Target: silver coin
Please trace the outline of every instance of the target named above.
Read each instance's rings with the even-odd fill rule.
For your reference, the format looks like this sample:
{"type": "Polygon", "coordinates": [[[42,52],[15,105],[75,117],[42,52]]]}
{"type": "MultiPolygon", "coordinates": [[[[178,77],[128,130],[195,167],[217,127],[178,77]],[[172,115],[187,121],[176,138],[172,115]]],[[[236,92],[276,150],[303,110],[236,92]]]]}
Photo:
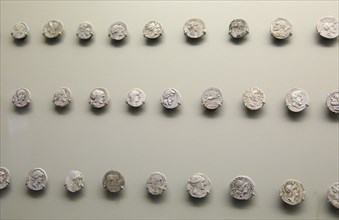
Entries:
{"type": "Polygon", "coordinates": [[[194,19],[189,19],[184,25],[183,29],[184,33],[187,37],[192,38],[194,39],[199,38],[206,34],[206,29],[205,24],[201,19],[193,18],[194,19]]]}
{"type": "Polygon", "coordinates": [[[235,19],[230,23],[229,28],[229,34],[234,38],[242,38],[249,33],[249,27],[246,21],[242,19],[235,19]]]}
{"type": "Polygon", "coordinates": [[[285,39],[291,36],[293,31],[292,25],[290,21],[288,19],[282,18],[276,18],[271,24],[270,28],[272,36],[276,38],[277,39],[285,39]]]}
{"type": "Polygon", "coordinates": [[[146,188],[150,194],[155,195],[161,195],[167,188],[167,180],[165,175],[159,172],[155,172],[150,175],[146,182],[146,188]]]}
{"type": "Polygon", "coordinates": [[[321,36],[328,39],[333,39],[338,37],[339,25],[337,18],[331,16],[327,16],[320,19],[316,27],[317,31],[320,35],[321,36]]]}
{"type": "Polygon", "coordinates": [[[329,188],[327,193],[327,197],[329,201],[335,208],[339,209],[339,182],[335,182],[337,183],[333,183],[329,188]]]}
{"type": "Polygon", "coordinates": [[[10,183],[11,177],[10,178],[10,173],[8,169],[4,167],[0,167],[0,189],[3,189],[7,187],[10,183]]]}
{"type": "Polygon", "coordinates": [[[207,89],[202,93],[201,100],[203,106],[208,109],[212,110],[216,109],[223,104],[223,98],[222,93],[219,89],[212,87],[207,89]]]}
{"type": "Polygon", "coordinates": [[[90,94],[89,103],[92,107],[97,108],[101,108],[108,104],[110,99],[109,94],[107,90],[103,88],[95,88],[90,94]]]}
{"type": "Polygon", "coordinates": [[[129,105],[133,107],[138,107],[142,106],[145,102],[146,96],[144,92],[141,89],[135,88],[131,90],[130,90],[127,95],[126,102],[129,105]]]}
{"type": "Polygon", "coordinates": [[[149,39],[155,39],[159,37],[163,34],[164,30],[164,29],[160,23],[155,21],[149,21],[144,27],[143,32],[143,36],[149,39]]]}
{"type": "Polygon", "coordinates": [[[30,190],[37,191],[44,189],[45,188],[48,181],[48,178],[46,173],[43,169],[39,168],[35,168],[29,172],[26,182],[26,184],[30,190]]]}
{"type": "Polygon", "coordinates": [[[20,108],[29,105],[31,102],[31,95],[28,89],[23,88],[19,88],[15,93],[12,98],[12,102],[15,106],[20,108]]]}
{"type": "Polygon", "coordinates": [[[125,23],[118,21],[120,22],[116,22],[111,25],[108,30],[108,35],[111,39],[116,40],[121,40],[127,37],[127,25],[125,23]]]}
{"type": "Polygon", "coordinates": [[[257,110],[261,108],[262,108],[266,101],[265,100],[265,95],[262,90],[258,89],[260,88],[252,87],[254,88],[250,88],[245,91],[242,97],[244,105],[249,109],[252,110],[257,110]]]}
{"type": "Polygon", "coordinates": [[[287,179],[281,188],[280,191],[280,196],[282,200],[286,203],[290,205],[296,205],[302,202],[305,198],[305,191],[303,186],[302,183],[297,180],[291,179],[287,179]]]}
{"type": "Polygon", "coordinates": [[[87,22],[80,23],[76,34],[77,37],[82,40],[87,40],[89,39],[94,35],[93,26],[91,23],[86,21],[87,22]]]}
{"type": "Polygon", "coordinates": [[[53,96],[53,103],[58,107],[64,107],[71,103],[71,92],[69,88],[63,87],[62,87],[55,92],[53,96]]]}
{"type": "Polygon", "coordinates": [[[210,179],[205,175],[201,173],[197,173],[193,175],[188,179],[187,187],[186,188],[188,192],[192,197],[197,198],[203,198],[208,194],[209,194],[212,188],[210,179]]]}
{"type": "Polygon", "coordinates": [[[105,189],[111,192],[118,192],[124,189],[125,183],[124,177],[119,172],[111,170],[112,171],[109,171],[105,174],[102,182],[103,184],[104,189],[105,189]]]}
{"type": "Polygon", "coordinates": [[[165,108],[169,109],[173,109],[177,107],[181,104],[181,96],[177,89],[171,88],[167,88],[169,89],[165,89],[161,97],[161,103],[165,108]]]}
{"type": "Polygon", "coordinates": [[[253,180],[247,176],[238,176],[234,178],[230,184],[229,189],[230,195],[236,199],[241,200],[247,200],[254,196],[255,192],[255,184],[253,180]]]}
{"type": "Polygon", "coordinates": [[[309,101],[308,94],[302,89],[298,88],[294,88],[290,90],[289,90],[287,94],[285,99],[286,105],[290,111],[295,112],[300,112],[302,111],[309,106],[309,101]]]}
{"type": "Polygon", "coordinates": [[[330,93],[327,98],[326,103],[328,108],[331,112],[339,114],[339,91],[335,91],[331,93],[330,93]]]}
{"type": "Polygon", "coordinates": [[[66,188],[69,192],[76,192],[81,190],[84,186],[84,178],[83,174],[79,171],[75,170],[71,170],[68,174],[65,179],[65,183],[64,184],[66,188]]]}
{"type": "Polygon", "coordinates": [[[43,28],[43,32],[42,34],[47,38],[55,38],[61,35],[62,35],[63,31],[63,23],[60,21],[55,19],[51,19],[53,20],[50,20],[45,24],[43,28]]]}
{"type": "Polygon", "coordinates": [[[23,22],[22,22],[15,24],[12,28],[12,30],[11,35],[16,39],[22,39],[26,38],[29,34],[29,28],[27,24],[23,22]]]}

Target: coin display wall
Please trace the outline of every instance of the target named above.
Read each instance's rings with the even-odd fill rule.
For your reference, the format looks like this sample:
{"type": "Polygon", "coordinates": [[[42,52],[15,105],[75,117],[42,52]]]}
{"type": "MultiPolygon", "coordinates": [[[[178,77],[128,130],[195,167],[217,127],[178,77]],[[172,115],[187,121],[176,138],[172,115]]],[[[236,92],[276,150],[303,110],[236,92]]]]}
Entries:
{"type": "Polygon", "coordinates": [[[338,88],[338,40],[327,41],[319,37],[314,26],[320,18],[327,15],[338,16],[338,3],[334,1],[275,2],[271,1],[215,1],[211,2],[195,1],[178,2],[156,1],[107,1],[101,2],[83,1],[26,1],[1,1],[1,166],[5,166],[11,171],[12,183],[0,192],[1,218],[8,219],[61,219],[107,218],[152,219],[166,218],[179,219],[249,219],[253,218],[272,219],[336,219],[338,212],[327,201],[326,192],[331,183],[338,182],[338,118],[326,108],[326,94],[338,88]],[[233,201],[227,190],[231,179],[239,175],[247,175],[255,181],[255,196],[247,201],[233,201]],[[285,204],[279,196],[279,191],[286,179],[296,179],[304,184],[306,200],[294,207],[285,204]],[[194,199],[186,191],[187,179],[195,173],[205,173],[212,181],[212,191],[203,199],[194,199]],[[310,107],[296,114],[286,108],[284,99],[288,88],[303,88],[310,96],[310,107]],[[26,174],[34,167],[42,167],[48,174],[47,190],[33,192],[24,186],[26,174]],[[241,100],[245,89],[255,86],[264,90],[266,105],[258,111],[248,111],[241,100]],[[145,187],[146,180],[155,170],[167,174],[167,191],[157,199],[149,195],[145,187]],[[200,94],[210,86],[220,88],[224,99],[223,106],[215,111],[206,111],[201,105],[200,94]],[[103,189],[102,177],[109,169],[123,173],[126,185],[123,191],[115,196],[103,189]],[[270,35],[270,23],[278,17],[288,18],[293,25],[293,35],[282,41],[276,40],[270,35]],[[199,39],[188,39],[181,29],[185,21],[196,17],[205,21],[207,33],[199,39]],[[85,186],[78,194],[68,193],[64,186],[65,175],[71,170],[79,170],[85,175],[85,186]],[[161,108],[160,97],[165,88],[176,88],[182,96],[181,105],[173,111],[161,108]],[[41,34],[43,24],[54,17],[65,23],[62,38],[46,40],[41,34]],[[108,89],[111,97],[110,105],[96,110],[88,104],[89,94],[95,87],[108,89]],[[229,23],[235,18],[243,18],[248,24],[251,32],[239,41],[227,35],[229,23]],[[15,109],[10,100],[16,89],[26,87],[33,95],[29,108],[15,109]],[[155,41],[147,41],[142,35],[143,25],[152,20],[161,22],[165,33],[155,41]],[[124,21],[128,26],[128,36],[124,41],[114,42],[107,35],[107,29],[115,21],[124,21]],[[133,88],[141,88],[147,96],[146,104],[138,109],[125,104],[126,92],[133,88]],[[62,86],[72,89],[72,102],[66,108],[56,108],[52,101],[53,94],[62,86]],[[32,35],[24,41],[15,41],[9,34],[13,25],[21,20],[28,23],[32,35]],[[75,32],[82,21],[90,21],[95,27],[95,34],[89,42],[80,41],[75,32]]]}

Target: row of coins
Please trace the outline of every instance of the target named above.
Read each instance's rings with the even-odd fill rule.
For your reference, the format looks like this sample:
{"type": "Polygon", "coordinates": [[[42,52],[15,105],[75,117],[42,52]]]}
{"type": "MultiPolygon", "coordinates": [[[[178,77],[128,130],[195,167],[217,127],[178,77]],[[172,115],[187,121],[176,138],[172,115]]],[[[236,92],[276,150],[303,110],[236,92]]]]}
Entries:
{"type": "MultiPolygon", "coordinates": [[[[328,16],[320,19],[316,25],[316,29],[320,36],[329,39],[333,39],[338,37],[338,21],[336,17],[328,16]]],[[[271,33],[274,38],[282,40],[291,36],[293,32],[292,24],[287,18],[277,18],[271,23],[270,28],[271,33]]],[[[205,23],[200,19],[194,18],[187,21],[184,25],[183,30],[185,35],[189,38],[196,39],[201,37],[206,34],[205,23]]],[[[245,37],[249,32],[249,27],[246,21],[242,19],[234,19],[229,25],[229,34],[234,38],[239,39],[245,37]]],[[[50,20],[44,25],[42,34],[47,38],[56,38],[63,34],[63,23],[55,19],[50,20]]],[[[156,21],[150,21],[143,27],[143,36],[149,39],[155,39],[160,37],[164,31],[162,24],[156,21]]],[[[127,25],[124,23],[119,21],[112,24],[108,30],[108,36],[112,39],[118,41],[123,40],[127,35],[127,25]]],[[[79,25],[76,36],[82,40],[88,40],[94,35],[93,26],[90,22],[84,22],[79,25]]],[[[25,39],[29,34],[29,29],[27,24],[23,22],[15,24],[11,34],[16,39],[25,39]]]]}
{"type": "MultiPolygon", "coordinates": [[[[250,177],[241,175],[234,178],[229,185],[229,192],[231,196],[238,200],[248,200],[255,195],[255,183],[250,177]]],[[[303,184],[299,181],[294,179],[288,179],[283,184],[280,190],[280,198],[286,203],[290,205],[296,205],[302,202],[305,198],[305,192],[303,184]]],[[[186,188],[191,197],[198,198],[204,198],[211,192],[212,186],[209,177],[201,173],[197,173],[188,178],[186,188]]],[[[113,193],[117,193],[123,190],[125,186],[125,180],[122,174],[117,171],[111,170],[106,172],[102,180],[103,188],[108,191],[113,193]]],[[[26,185],[30,190],[37,191],[43,190],[46,186],[48,181],[47,173],[42,168],[36,168],[29,171],[26,181],[26,185]]],[[[153,172],[146,181],[146,188],[149,193],[154,196],[160,196],[167,188],[167,179],[165,175],[159,172],[153,172]]],[[[64,185],[68,191],[74,193],[80,191],[84,186],[84,175],[79,171],[75,170],[71,170],[65,178],[64,185]]],[[[329,202],[335,207],[339,209],[339,182],[336,182],[329,187],[327,194],[329,202]]],[[[7,168],[1,166],[0,171],[0,190],[8,186],[10,182],[10,174],[7,168]]]]}
{"type": "MultiPolygon", "coordinates": [[[[293,88],[288,91],[285,100],[287,108],[293,112],[301,112],[309,106],[309,98],[307,93],[303,89],[297,88],[293,88]]],[[[265,95],[261,89],[255,87],[247,89],[244,93],[242,97],[244,105],[249,109],[254,111],[262,108],[266,102],[265,95]]],[[[201,100],[202,105],[207,109],[214,110],[223,105],[223,97],[220,89],[212,87],[207,89],[202,93],[201,100]]],[[[161,99],[161,104],[167,109],[176,109],[181,103],[181,96],[178,90],[173,88],[164,89],[161,99]]],[[[95,108],[102,108],[108,104],[109,104],[110,98],[108,91],[103,88],[96,88],[90,93],[89,104],[95,108]]],[[[146,97],[145,93],[141,89],[135,88],[128,92],[126,99],[126,103],[132,107],[136,108],[140,107],[145,103],[146,97]]],[[[63,87],[56,91],[53,96],[53,102],[56,106],[61,108],[65,107],[71,103],[71,89],[63,87]]],[[[28,106],[31,102],[31,95],[28,89],[20,88],[15,93],[12,98],[12,101],[15,106],[20,108],[28,106]]],[[[327,96],[326,103],[329,110],[334,113],[339,113],[339,91],[334,91],[327,96]]]]}

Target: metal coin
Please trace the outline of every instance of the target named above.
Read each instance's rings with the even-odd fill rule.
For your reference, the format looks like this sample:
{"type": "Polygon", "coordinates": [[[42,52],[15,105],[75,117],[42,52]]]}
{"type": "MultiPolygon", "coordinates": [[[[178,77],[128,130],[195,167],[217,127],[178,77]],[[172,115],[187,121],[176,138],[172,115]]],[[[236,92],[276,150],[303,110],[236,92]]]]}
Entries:
{"type": "Polygon", "coordinates": [[[265,100],[265,95],[262,90],[261,90],[258,88],[252,87],[254,88],[247,89],[244,93],[242,97],[244,105],[249,109],[252,110],[257,110],[261,108],[262,108],[266,101],[265,100]]]}
{"type": "Polygon", "coordinates": [[[177,107],[181,104],[181,96],[177,89],[171,88],[165,89],[161,97],[161,103],[165,108],[169,109],[173,109],[177,107]]]}
{"type": "Polygon", "coordinates": [[[339,209],[339,182],[335,182],[337,183],[333,183],[329,188],[327,193],[327,197],[329,201],[335,208],[339,209]]]}
{"type": "Polygon", "coordinates": [[[101,108],[108,104],[110,99],[109,94],[107,90],[103,88],[95,88],[90,94],[89,103],[92,107],[97,108],[101,108]]]}
{"type": "Polygon", "coordinates": [[[326,103],[328,108],[331,112],[339,114],[339,91],[335,91],[335,92],[330,93],[327,98],[326,103]]]}
{"type": "Polygon", "coordinates": [[[54,19],[53,19],[47,22],[43,28],[43,32],[42,34],[47,38],[55,38],[61,35],[62,35],[63,31],[63,23],[61,21],[54,19]]]}
{"type": "Polygon", "coordinates": [[[159,172],[155,172],[150,175],[146,182],[146,188],[150,194],[155,195],[161,195],[167,188],[167,180],[165,175],[159,172]]]}
{"type": "Polygon", "coordinates": [[[272,36],[276,38],[277,39],[285,39],[291,36],[293,31],[291,22],[287,19],[283,18],[276,18],[271,24],[271,28],[270,26],[272,36]]]}
{"type": "Polygon", "coordinates": [[[327,16],[320,19],[316,27],[317,31],[319,34],[321,36],[328,39],[333,39],[338,37],[339,26],[337,18],[331,16],[327,16]]]}
{"type": "Polygon", "coordinates": [[[183,29],[184,33],[187,37],[192,38],[194,39],[199,38],[206,34],[206,31],[205,24],[202,20],[197,18],[192,18],[194,19],[189,19],[184,25],[183,29]]]}
{"type": "Polygon", "coordinates": [[[0,189],[3,189],[7,187],[10,183],[10,173],[8,169],[4,167],[0,167],[0,189]]]}
{"type": "Polygon", "coordinates": [[[126,102],[129,105],[133,107],[138,107],[142,106],[145,102],[146,96],[144,92],[141,89],[135,88],[131,90],[130,90],[127,95],[126,102]]]}
{"type": "Polygon", "coordinates": [[[235,19],[230,23],[229,28],[229,34],[234,38],[242,38],[249,33],[249,27],[246,21],[242,19],[235,19]]]}
{"type": "Polygon", "coordinates": [[[48,181],[48,178],[46,173],[43,169],[39,168],[35,168],[29,172],[26,182],[26,184],[30,190],[37,191],[44,189],[45,188],[48,181]]]}
{"type": "Polygon", "coordinates": [[[118,192],[124,189],[125,183],[124,177],[119,172],[111,170],[112,171],[109,171],[105,174],[102,182],[105,189],[111,192],[118,192]]]}
{"type": "Polygon", "coordinates": [[[155,39],[159,37],[163,34],[164,30],[162,26],[159,22],[153,21],[149,21],[144,27],[143,32],[143,36],[149,39],[155,39]]]}
{"type": "Polygon", "coordinates": [[[76,34],[77,37],[82,40],[87,40],[89,39],[94,35],[93,26],[90,22],[82,22],[84,23],[80,23],[76,34]]]}
{"type": "Polygon", "coordinates": [[[241,200],[247,200],[251,198],[255,193],[255,185],[254,181],[250,178],[246,176],[238,176],[234,178],[230,184],[229,189],[230,195],[236,199],[241,200]]]}
{"type": "Polygon", "coordinates": [[[58,107],[64,107],[71,103],[71,92],[69,88],[64,87],[59,89],[54,93],[53,98],[53,103],[58,107]]]}
{"type": "Polygon", "coordinates": [[[12,29],[11,35],[16,39],[22,39],[26,38],[29,34],[29,29],[27,24],[23,22],[21,22],[16,24],[15,24],[12,29]]]}
{"type": "Polygon", "coordinates": [[[290,111],[295,112],[300,112],[302,111],[309,106],[309,101],[308,94],[302,89],[298,88],[294,88],[290,90],[289,90],[287,94],[285,99],[286,105],[290,111]]]}
{"type": "Polygon", "coordinates": [[[291,179],[287,179],[281,188],[280,191],[280,196],[282,200],[286,203],[290,205],[296,205],[302,202],[305,198],[305,192],[302,183],[297,180],[291,179]]]}
{"type": "Polygon", "coordinates": [[[29,105],[31,102],[31,95],[28,89],[23,88],[19,88],[15,93],[12,98],[12,102],[15,106],[20,108],[29,105]]]}
{"type": "Polygon", "coordinates": [[[211,186],[211,182],[209,178],[205,175],[201,173],[196,173],[188,179],[187,187],[186,187],[188,192],[192,197],[197,198],[203,198],[208,194],[210,193],[212,187],[211,186]]]}
{"type": "Polygon", "coordinates": [[[75,170],[71,170],[68,174],[65,179],[65,185],[66,189],[70,192],[76,192],[81,190],[84,186],[84,179],[83,174],[79,171],[75,170]]]}
{"type": "Polygon", "coordinates": [[[123,40],[126,36],[127,38],[127,25],[125,23],[118,21],[120,22],[116,22],[111,25],[108,30],[108,35],[111,39],[116,40],[123,40]]]}
{"type": "Polygon", "coordinates": [[[219,89],[212,87],[207,89],[202,93],[201,100],[203,106],[208,109],[212,110],[216,109],[223,104],[223,98],[222,93],[219,89]]]}

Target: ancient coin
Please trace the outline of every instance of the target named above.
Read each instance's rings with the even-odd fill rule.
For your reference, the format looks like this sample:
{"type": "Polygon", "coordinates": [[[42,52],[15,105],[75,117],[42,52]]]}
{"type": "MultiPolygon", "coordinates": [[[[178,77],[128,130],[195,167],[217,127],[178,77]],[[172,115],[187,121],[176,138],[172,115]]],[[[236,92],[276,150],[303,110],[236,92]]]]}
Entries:
{"type": "Polygon", "coordinates": [[[10,181],[10,173],[8,169],[4,167],[0,167],[0,189],[4,189],[5,188],[9,185],[10,181]]]}
{"type": "Polygon", "coordinates": [[[116,22],[111,25],[108,30],[108,35],[111,39],[115,40],[119,40],[117,41],[124,39],[126,36],[127,38],[127,25],[125,23],[118,21],[120,22],[116,22]]]}
{"type": "Polygon", "coordinates": [[[29,105],[31,102],[31,95],[28,89],[23,88],[19,88],[15,93],[12,98],[12,102],[15,106],[20,108],[29,105]]]}
{"type": "Polygon", "coordinates": [[[339,112],[339,91],[335,91],[331,93],[330,93],[327,98],[326,103],[328,108],[331,112],[336,113],[338,114],[339,112]]]}
{"type": "Polygon", "coordinates": [[[62,35],[63,31],[63,23],[60,21],[55,19],[51,19],[53,20],[50,20],[45,24],[43,28],[43,32],[42,34],[47,38],[55,38],[61,35],[62,35]]]}
{"type": "Polygon", "coordinates": [[[339,209],[339,182],[335,182],[337,183],[333,183],[329,188],[327,193],[327,197],[329,201],[335,208],[339,209]]]}
{"type": "Polygon", "coordinates": [[[169,89],[165,89],[161,97],[161,103],[165,108],[169,109],[173,109],[177,107],[181,104],[181,96],[177,89],[171,88],[167,88],[169,89]]]}
{"type": "Polygon", "coordinates": [[[80,23],[76,34],[77,37],[82,40],[87,40],[89,39],[94,35],[93,26],[90,22],[82,22],[84,23],[80,23]]]}
{"type": "Polygon", "coordinates": [[[246,21],[242,19],[235,19],[230,23],[229,28],[229,34],[234,38],[242,38],[249,33],[249,27],[246,21]]]}
{"type": "Polygon", "coordinates": [[[338,37],[339,25],[337,18],[331,16],[327,16],[320,19],[316,27],[317,31],[320,35],[321,36],[328,39],[333,39],[337,37],[338,37]]]}
{"type": "Polygon", "coordinates": [[[64,184],[66,188],[69,192],[76,192],[81,190],[84,186],[84,179],[83,174],[79,171],[75,170],[71,170],[68,174],[65,179],[65,184],[64,184]]]}
{"type": "Polygon", "coordinates": [[[184,25],[183,29],[184,33],[187,37],[192,38],[194,39],[199,38],[206,34],[206,31],[205,24],[201,19],[193,18],[194,19],[189,19],[184,25]]]}
{"type": "Polygon", "coordinates": [[[223,104],[223,98],[222,93],[219,89],[212,87],[207,89],[202,93],[201,100],[203,106],[208,109],[212,110],[216,109],[223,104]]]}
{"type": "Polygon", "coordinates": [[[255,184],[252,179],[246,176],[238,176],[234,178],[230,184],[229,189],[230,195],[236,199],[241,200],[247,200],[251,198],[255,193],[255,184]]]}
{"type": "Polygon", "coordinates": [[[129,105],[133,107],[138,107],[142,106],[145,102],[146,97],[144,92],[141,89],[135,88],[131,90],[130,90],[127,95],[126,102],[129,105]]]}
{"type": "Polygon", "coordinates": [[[155,172],[150,175],[146,182],[146,188],[150,194],[155,195],[161,195],[167,188],[167,180],[165,175],[159,172],[155,172]]]}
{"type": "Polygon", "coordinates": [[[302,111],[309,106],[309,101],[308,94],[303,89],[297,88],[292,88],[294,89],[290,89],[287,94],[285,99],[286,105],[290,111],[295,112],[300,112],[302,111]]]}
{"type": "Polygon", "coordinates": [[[30,190],[37,191],[44,189],[45,188],[48,181],[48,178],[46,173],[43,169],[39,168],[34,168],[36,169],[31,170],[28,175],[27,177],[26,184],[30,190]]]}
{"type": "Polygon", "coordinates": [[[211,182],[209,178],[205,175],[201,173],[197,173],[193,175],[188,179],[187,187],[186,187],[188,192],[192,197],[197,198],[203,198],[208,194],[210,193],[212,187],[211,186],[211,182]]]}
{"type": "Polygon", "coordinates": [[[293,31],[291,22],[287,19],[283,18],[276,18],[271,24],[271,28],[270,26],[272,36],[276,38],[277,39],[285,39],[291,36],[293,31]]]}
{"type": "Polygon", "coordinates": [[[287,179],[281,188],[280,191],[280,196],[282,200],[286,203],[290,205],[296,205],[302,202],[305,198],[305,192],[302,183],[297,180],[291,179],[287,179]]]}
{"type": "Polygon", "coordinates": [[[53,96],[53,103],[58,107],[64,107],[71,103],[71,92],[69,88],[63,87],[62,87],[55,92],[53,96]]]}
{"type": "Polygon", "coordinates": [[[114,171],[113,170],[109,171],[105,174],[102,182],[105,189],[111,192],[118,192],[124,189],[125,183],[124,177],[118,171],[114,171]]]}
{"type": "Polygon", "coordinates": [[[103,88],[95,88],[90,94],[89,103],[92,107],[97,108],[101,108],[108,104],[110,99],[109,94],[107,90],[103,88]]]}
{"type": "Polygon", "coordinates": [[[254,88],[250,88],[245,91],[242,97],[244,105],[249,109],[252,110],[257,110],[261,108],[262,108],[265,103],[265,95],[262,90],[261,90],[258,88],[252,87],[254,88]]]}
{"type": "Polygon", "coordinates": [[[162,26],[159,22],[153,21],[149,21],[144,27],[143,32],[143,36],[149,39],[155,39],[159,37],[163,34],[164,30],[162,26]]]}
{"type": "Polygon", "coordinates": [[[25,39],[29,34],[29,29],[27,24],[23,22],[22,22],[15,24],[12,28],[12,30],[11,35],[16,39],[25,39]]]}

